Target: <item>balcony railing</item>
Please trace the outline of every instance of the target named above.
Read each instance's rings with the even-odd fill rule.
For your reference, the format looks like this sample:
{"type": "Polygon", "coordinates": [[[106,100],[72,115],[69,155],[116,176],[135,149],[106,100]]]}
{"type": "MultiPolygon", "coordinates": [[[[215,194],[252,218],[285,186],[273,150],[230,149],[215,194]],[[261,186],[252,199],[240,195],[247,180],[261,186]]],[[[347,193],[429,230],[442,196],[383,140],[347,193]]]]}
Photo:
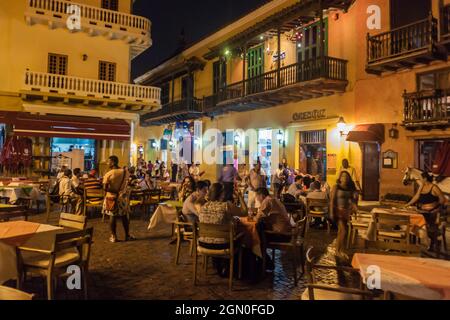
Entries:
{"type": "Polygon", "coordinates": [[[438,42],[437,20],[430,15],[430,17],[426,19],[386,32],[372,36],[368,35],[367,42],[367,49],[368,65],[385,61],[416,52],[425,49],[432,51],[434,44],[438,42]]]}
{"type": "Polygon", "coordinates": [[[299,83],[320,79],[347,81],[347,61],[340,59],[325,56],[313,59],[283,67],[279,70],[275,70],[229,85],[220,91],[218,95],[219,102],[236,99],[247,96],[278,89],[299,83]]]}
{"type": "Polygon", "coordinates": [[[186,120],[190,120],[198,118],[203,115],[204,103],[204,99],[190,98],[187,98],[171,102],[162,106],[160,110],[146,115],[142,117],[142,121],[152,124],[162,124],[169,123],[177,121],[186,120]]]}
{"type": "Polygon", "coordinates": [[[444,125],[449,123],[450,119],[450,90],[431,90],[427,91],[424,91],[404,94],[404,122],[406,126],[425,126],[444,125]]]}
{"type": "Polygon", "coordinates": [[[138,102],[143,104],[156,105],[160,105],[160,98],[161,90],[160,88],[113,82],[82,78],[60,75],[27,71],[25,75],[24,90],[31,92],[42,92],[79,97],[102,99],[109,99],[121,101],[138,102]]]}
{"type": "Polygon", "coordinates": [[[141,46],[143,49],[137,49],[138,53],[151,45],[151,24],[150,20],[144,17],[134,15],[96,7],[69,1],[57,0],[27,0],[28,4],[26,15],[29,22],[37,22],[44,23],[55,26],[66,27],[69,16],[77,11],[69,10],[70,6],[78,6],[81,19],[81,29],[94,36],[96,29],[101,29],[99,33],[108,35],[117,38],[122,38],[129,42],[132,46],[141,46]]]}

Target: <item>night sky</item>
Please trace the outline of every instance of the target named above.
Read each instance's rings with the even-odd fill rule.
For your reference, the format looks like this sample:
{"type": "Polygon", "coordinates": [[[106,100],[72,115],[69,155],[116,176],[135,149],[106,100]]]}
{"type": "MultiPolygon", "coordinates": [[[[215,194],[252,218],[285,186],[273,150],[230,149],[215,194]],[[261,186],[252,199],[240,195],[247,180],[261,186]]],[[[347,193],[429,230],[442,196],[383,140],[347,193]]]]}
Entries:
{"type": "Polygon", "coordinates": [[[181,31],[184,27],[186,43],[190,44],[194,43],[211,34],[222,27],[236,20],[267,2],[269,0],[189,0],[185,1],[177,0],[137,0],[134,5],[134,14],[147,17],[152,21],[152,32],[153,46],[141,55],[134,59],[132,67],[132,79],[136,78],[169,57],[172,56],[179,46],[181,31]]]}

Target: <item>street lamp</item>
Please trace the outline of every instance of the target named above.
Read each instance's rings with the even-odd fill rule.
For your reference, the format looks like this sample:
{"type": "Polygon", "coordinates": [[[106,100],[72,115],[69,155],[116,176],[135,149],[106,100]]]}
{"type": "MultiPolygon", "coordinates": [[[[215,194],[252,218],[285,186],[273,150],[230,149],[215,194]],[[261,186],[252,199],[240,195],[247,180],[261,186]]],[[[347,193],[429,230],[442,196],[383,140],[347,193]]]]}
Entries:
{"type": "Polygon", "coordinates": [[[277,139],[280,145],[283,144],[284,140],[284,132],[283,134],[282,130],[278,130],[280,131],[277,134],[277,139]]]}
{"type": "Polygon", "coordinates": [[[347,125],[343,117],[340,117],[338,122],[337,125],[338,129],[340,133],[341,137],[345,135],[346,135],[346,131],[347,125]]]}

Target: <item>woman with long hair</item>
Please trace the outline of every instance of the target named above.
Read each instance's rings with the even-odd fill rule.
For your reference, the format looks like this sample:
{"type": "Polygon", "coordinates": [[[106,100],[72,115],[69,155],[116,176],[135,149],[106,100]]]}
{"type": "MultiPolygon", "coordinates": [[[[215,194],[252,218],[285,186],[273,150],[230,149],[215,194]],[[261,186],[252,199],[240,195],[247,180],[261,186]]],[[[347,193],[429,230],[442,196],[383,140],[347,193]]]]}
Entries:
{"type": "Polygon", "coordinates": [[[357,199],[356,195],[357,191],[356,186],[349,173],[343,170],[340,174],[336,184],[333,188],[331,194],[330,216],[338,224],[338,233],[336,241],[336,256],[349,259],[347,255],[344,251],[345,249],[345,238],[346,240],[348,222],[353,212],[357,210],[357,199]]]}
{"type": "Polygon", "coordinates": [[[423,214],[427,223],[427,228],[428,236],[431,240],[429,250],[432,251],[439,248],[435,248],[438,244],[437,238],[439,231],[438,224],[439,214],[442,207],[446,202],[445,196],[438,186],[433,183],[433,176],[426,172],[422,173],[421,185],[413,198],[405,207],[416,205],[419,212],[423,214]]]}
{"type": "Polygon", "coordinates": [[[196,183],[194,179],[192,177],[188,176],[186,177],[185,177],[182,183],[179,194],[179,201],[180,201],[184,202],[196,189],[196,183]]]}

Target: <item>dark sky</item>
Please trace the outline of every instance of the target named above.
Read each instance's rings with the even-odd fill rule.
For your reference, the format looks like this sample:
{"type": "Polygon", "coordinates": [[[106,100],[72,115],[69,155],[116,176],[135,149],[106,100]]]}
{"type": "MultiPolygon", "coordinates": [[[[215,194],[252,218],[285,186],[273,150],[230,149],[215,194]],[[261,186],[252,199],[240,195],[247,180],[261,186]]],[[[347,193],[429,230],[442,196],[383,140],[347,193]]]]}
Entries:
{"type": "Polygon", "coordinates": [[[153,46],[141,55],[134,59],[132,66],[132,79],[134,79],[170,56],[175,52],[178,46],[180,37],[181,30],[185,28],[185,36],[187,43],[194,43],[224,26],[238,19],[249,12],[269,1],[267,0],[155,0],[137,0],[134,5],[134,13],[148,18],[153,22],[152,30],[153,46]]]}

